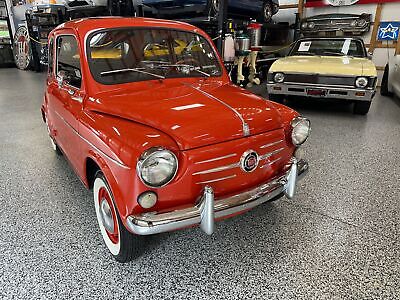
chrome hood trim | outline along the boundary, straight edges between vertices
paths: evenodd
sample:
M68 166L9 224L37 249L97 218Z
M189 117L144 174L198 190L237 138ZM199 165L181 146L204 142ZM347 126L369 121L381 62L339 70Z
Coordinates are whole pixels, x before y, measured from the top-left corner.
M234 108L222 100L204 91L200 88L189 84L184 84L194 89L207 97L220 103L232 111L240 120L242 124L243 132L243 136L245 137L250 135L250 128L248 124L246 122L241 114Z

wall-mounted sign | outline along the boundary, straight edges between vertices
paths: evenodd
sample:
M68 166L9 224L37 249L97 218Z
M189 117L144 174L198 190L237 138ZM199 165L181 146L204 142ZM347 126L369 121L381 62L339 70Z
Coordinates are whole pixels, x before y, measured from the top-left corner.
M381 22L379 27L378 34L378 40L383 41L383 40L390 41L392 40L397 41L399 37L400 23L400 22Z
M334 6L345 6L355 4L374 4L379 3L396 2L400 2L400 0L306 0L306 2L305 6L308 7L313 7Z

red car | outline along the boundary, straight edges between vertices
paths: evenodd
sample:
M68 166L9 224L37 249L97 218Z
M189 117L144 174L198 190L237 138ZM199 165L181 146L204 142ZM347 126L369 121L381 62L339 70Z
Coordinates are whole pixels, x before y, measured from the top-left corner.
M294 111L282 105L268 101L232 84L212 42L206 34L194 26L179 22L140 18L117 18L105 17L71 21L57 27L49 36L49 66L42 115L47 126L54 150L63 153L87 188L93 188L96 213L101 232L108 249L118 261L125 262L140 255L143 236L195 226L199 226L208 234L213 234L215 221L237 215L263 203L284 196L293 197L297 180L308 170L308 164L301 157L299 147L307 138L310 132L310 122Z

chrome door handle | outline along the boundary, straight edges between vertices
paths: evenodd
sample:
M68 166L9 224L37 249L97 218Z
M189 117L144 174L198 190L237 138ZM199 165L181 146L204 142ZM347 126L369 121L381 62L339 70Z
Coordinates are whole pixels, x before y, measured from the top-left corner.
M70 89L69 88L68 92L71 96L75 94L75 91Z

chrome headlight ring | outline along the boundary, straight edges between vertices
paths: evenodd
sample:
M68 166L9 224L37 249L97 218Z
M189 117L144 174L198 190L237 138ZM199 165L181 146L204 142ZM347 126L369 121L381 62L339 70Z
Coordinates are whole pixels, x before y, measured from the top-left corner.
M283 83L285 79L285 77L284 73L280 72L278 72L273 75L273 79L275 83Z
M309 119L299 116L297 117L296 117L291 121L291 125L292 129L291 134L292 143L297 147L303 144L308 138L311 132L311 123Z
M355 81L355 86L358 88L366 88L368 85L369 81L367 77L363 77L364 76L360 77L357 77Z
M178 169L178 159L174 153L166 149L159 147L155 147L147 150L141 155L136 168L137 174L141 180L146 186L154 188L159 188L164 186L170 183L175 177L177 173Z

